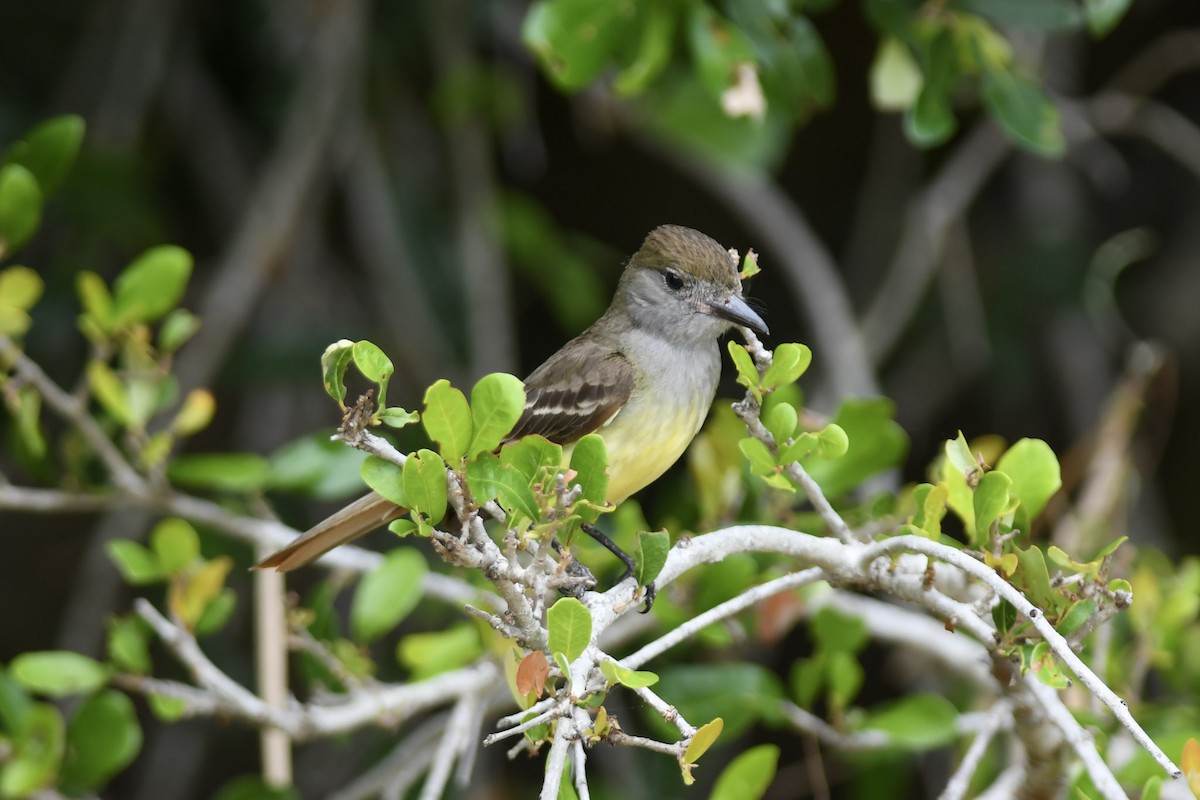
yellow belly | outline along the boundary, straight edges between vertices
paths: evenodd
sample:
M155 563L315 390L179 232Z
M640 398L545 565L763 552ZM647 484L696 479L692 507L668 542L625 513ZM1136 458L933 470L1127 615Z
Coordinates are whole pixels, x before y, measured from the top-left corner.
M596 431L605 441L608 457L608 502L617 504L657 479L679 459L703 424L708 405L696 403L677 410L628 406L620 411L609 424Z

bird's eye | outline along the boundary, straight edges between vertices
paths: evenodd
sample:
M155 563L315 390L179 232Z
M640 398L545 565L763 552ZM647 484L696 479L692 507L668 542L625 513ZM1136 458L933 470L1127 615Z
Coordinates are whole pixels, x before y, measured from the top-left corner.
M684 279L674 270L669 269L664 272L664 280L667 287L673 291L678 291L682 289L684 285Z

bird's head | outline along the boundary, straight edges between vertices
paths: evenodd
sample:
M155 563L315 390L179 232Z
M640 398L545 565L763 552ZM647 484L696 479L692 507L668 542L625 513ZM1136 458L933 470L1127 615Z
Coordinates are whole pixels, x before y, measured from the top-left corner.
M621 278L617 294L633 321L646 330L661 333L673 339L701 343L714 340L733 325L743 325L762 335L769 333L765 322L743 299L735 258L711 238L693 229L675 225L663 225L650 232L637 252L632 256Z

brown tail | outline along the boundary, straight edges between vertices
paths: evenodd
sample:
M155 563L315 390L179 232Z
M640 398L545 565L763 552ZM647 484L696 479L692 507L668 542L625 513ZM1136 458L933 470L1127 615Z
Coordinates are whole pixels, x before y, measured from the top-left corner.
M289 545L272 554L255 565L256 569L273 568L280 572L288 572L307 565L335 547L353 540L378 527L402 516L407 511L373 492L338 511L303 534Z

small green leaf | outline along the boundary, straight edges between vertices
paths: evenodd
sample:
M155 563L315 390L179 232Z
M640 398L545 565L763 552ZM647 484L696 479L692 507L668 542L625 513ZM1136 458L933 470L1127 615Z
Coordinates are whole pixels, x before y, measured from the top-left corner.
M774 475L777 471L775 457L764 443L757 439L751 437L747 437L740 440L738 444L740 450L749 463L753 473L757 475Z
M376 639L396 626L415 608L422 596L424 580L428 568L424 558L419 552L406 548L398 548L387 554L380 566L364 576L355 591L350 614L351 627L356 639L366 641Z
M30 707L21 737L12 742L11 751L6 753L5 762L0 769L0 797L25 798L39 790L53 786L56 780L65 749L65 727L59 709L48 703L36 703Z
M607 462L607 449L604 439L598 434L593 433L585 436L575 443L571 456L571 469L577 472L574 482L583 489L582 498L587 501L601 506L605 504L608 487Z
M817 433L817 454L826 459L839 459L847 453L849 448L849 438L844 429L836 423L830 423Z
M671 546L669 533L665 530L638 532L638 549L636 555L638 567L637 581L640 586L645 586L656 579L665 564Z
M220 595L233 563L229 556L219 556L208 561L203 561L184 572L177 573L168 585L168 605L172 613L190 630L194 632L211 602Z
M479 453L494 451L520 418L525 406L524 384L517 377L504 373L492 373L481 378L472 389L470 406L472 419L473 433L467 452L467 459L474 459Z
M380 422L394 428L402 428L419 421L420 416L418 412L412 411L408 411L400 407L389 407L379 412L377 417Z
M149 674L153 668L149 650L149 629L146 623L136 616L113 617L108 620L107 647L109 658L119 670L142 675Z
M484 653L478 630L474 625L460 624L443 631L413 634L407 636L400 640L396 650L398 662L412 672L412 680L419 681L469 664Z
M863 725L866 729L883 731L889 735L893 743L911 750L922 751L945 745L953 741L956 734L957 709L942 695L922 693L908 696L870 711Z
M759 800L770 786L775 776L780 750L776 745L765 744L753 747L736 756L718 777L709 800Z
M683 760L684 764L693 764L708 751L720 735L724 726L722 718L718 717L697 729L684 753Z
M1048 644L1044 642L1039 642L1034 646L1030 662L1030 667L1040 682L1057 689L1066 689L1070 684L1070 679L1058 665Z
M1066 140L1060 127L1058 111L1040 86L1030 80L1012 73L1006 68L985 61L982 79L982 95L986 107L1008 136L1027 150L1051 158L1060 158L1066 152Z
M190 566L199 558L200 552L199 537L192 525L185 520L178 518L167 518L158 523L151 534L151 546L163 571L169 574L182 570Z
M663 70L670 61L678 5L670 4L649 4L638 9L641 19L638 26L640 34L636 58L614 78L613 87L618 94L629 96L640 94Z
M1089 31L1094 38L1101 39L1108 35L1124 17L1133 0L1084 0L1084 14ZM1200 789L1196 792L1200 796Z
M578 599L566 597L558 600L547 612L548 644L550 651L554 653L562 653L568 661L572 662L579 657L590 643L592 628L592 619L589 611Z
M328 430L318 431L287 443L269 455L270 473L267 487L273 490L297 492L319 499L341 499L352 493L361 491L363 481L360 470L368 454L330 439Z
M495 499L510 517L509 525L516 523L512 516L519 514L528 520L537 519L540 513L536 499L530 486L530 481L511 465L503 464L500 458L491 453L481 453L475 460L466 464L467 481L475 500L482 502ZM503 453L522 443L505 447ZM537 437L527 437L526 441Z
M147 699L149 707L156 717L165 722L173 722L183 718L189 708L186 699L156 694L150 694Z
M211 392L205 389L193 389L184 400L171 423L171 430L177 435L182 437L191 436L207 427L215 414L215 399Z
M833 608L826 606L819 609L813 616L811 624L812 635L821 651L842 651L850 653L857 653L866 645L869 635L865 624L861 618L841 612Z
M1014 506L1014 500L1010 491L1012 482L1007 474L993 471L984 475L975 490L973 503L975 519L974 535L971 542L974 545L981 545L991 540L991 526L1000 518L1011 511Z
M132 701L124 694L111 689L86 698L70 721L67 732L68 745L61 775L61 784L66 791L73 795L100 788L134 760L141 748L143 736Z
M918 485L913 491L913 499L917 509L912 520L912 524L921 531L921 535L936 540L940 539L941 529L941 520L945 517L948 492L947 487L943 484L932 485L927 483Z
M376 383L378 390L376 400L380 406L386 406L386 392L389 381L394 371L393 364L380 348L370 341L362 340L352 344L351 353L355 364L363 375L369 380Z
M785 343L775 347L771 364L763 376L762 385L764 389L772 389L776 387L793 383L805 372L811 363L812 355L811 351L806 345L795 343Z
M96 273L88 271L82 271L76 275L76 289L83 311L92 318L100 329L105 331L109 330L112 316L112 298L107 285Z
M1036 545L1025 549L1017 548L1013 549L1019 561L1019 569L1010 580L1036 606L1048 613L1054 611L1056 595L1051 586L1043 552Z
M1031 520L1041 513L1050 497L1062 486L1059 463L1051 448L1042 440L1025 438L1018 441L1003 454L996 465L996 471L1008 475L1012 483L1011 492L1018 499Z
M107 683L111 673L106 666L86 656L68 651L38 651L19 654L10 663L11 674L21 684L32 691L56 698L95 691Z
M12 147L6 158L6 163L22 165L35 177L44 195L50 195L63 181L74 163L83 140L85 125L83 118L77 115L70 114L50 118L37 125Z
M787 441L793 437L798 423L798 412L794 406L786 402L773 404L763 415L763 423L774 438L777 445L782 448Z
M1152 775L1145 781L1139 800L1161 800L1162 782L1161 776L1157 775ZM1198 777L1196 783L1200 788L1200 777Z
M0 306L9 306L25 310L32 308L41 296L44 289L44 284L40 276L33 270L28 267L16 265L0 271Z
M436 525L446 514L448 492L445 461L436 453L427 449L422 449L408 457L402 471L402 476L407 506L425 515L430 525Z
M22 246L37 229L41 219L42 207L42 192L35 177L28 169L18 164L10 164L0 169L0 257L13 252Z
M113 288L113 321L115 325L153 322L163 317L180 302L191 274L193 263L192 256L184 249L170 244L148 249L127 266L115 280Z
M237 594L231 587L225 587L208 601L195 624L195 634L199 637L212 635L218 633L228 621L236 609L237 599Z
M132 585L144 585L164 580L165 574L157 555L139 543L123 539L115 539L106 543L106 551L126 582Z
M444 378L434 383L426 392L424 399L425 406L422 419L426 431L432 440L438 443L441 454L448 464L454 465L461 461L468 450L473 435L473 426L470 407L465 396Z
M27 691L12 678L5 668L0 667L0 730L16 738L24 737L31 718L34 709L34 701Z
M923 81L919 66L907 46L895 37L887 36L882 40L871 67L870 84L872 103L877 110L887 112L905 111L913 107L918 97Z
M850 652L843 650L835 650L828 653L826 660L826 682L830 702L833 708L840 712L847 708L857 696L865 680L865 673L858 659Z
M606 660L599 663L600 670L610 684L619 684L632 689L646 688L657 683L659 679L657 675L648 671L636 671L622 666L614 661Z
M636 4L611 2L607 0L542 0L533 4L525 16L521 34L523 42L537 57L545 73L564 91L577 91L592 82L631 41L636 39L638 9Z
M943 28L935 34L920 54L923 80L916 102L905 115L904 122L905 133L909 140L919 147L930 147L943 143L953 134L957 126L951 103L953 91L958 80L959 70L958 56L952 34L948 28Z
M402 538L412 535L420 531L420 527L409 518L403 517L392 521L388 524L387 529L391 532Z
M40 425L41 405L41 396L36 389L31 386L25 386L14 394L19 404L14 419L16 431L28 454L35 458L39 459L45 456L47 448L46 441Z
M346 389L344 381L345 372L353 358L354 341L343 339L329 345L322 354L321 361L323 384L327 393L344 409L344 402L346 395Z
M762 271L758 263L758 254L751 248L743 258L742 265L739 271L739 279L743 282L752 278Z
M403 468L388 461L372 455L367 457L360 467L360 473L363 480L373 491L399 506L407 508L409 503L405 490Z
M254 453L199 453L177 456L168 465L167 474L172 483L189 488L244 493L254 493L262 490L270 476L270 465L266 458Z
M127 387L107 363L97 360L88 363L87 374L92 393L103 409L124 427L132 424L133 416Z
M186 309L180 308L175 308L168 313L159 327L158 336L158 348L165 353L173 353L194 336L202 324L199 318Z
M762 391L760 387L760 377L752 357L745 346L732 340L728 342L727 347L738 375L737 382L748 390L758 400L762 400Z

